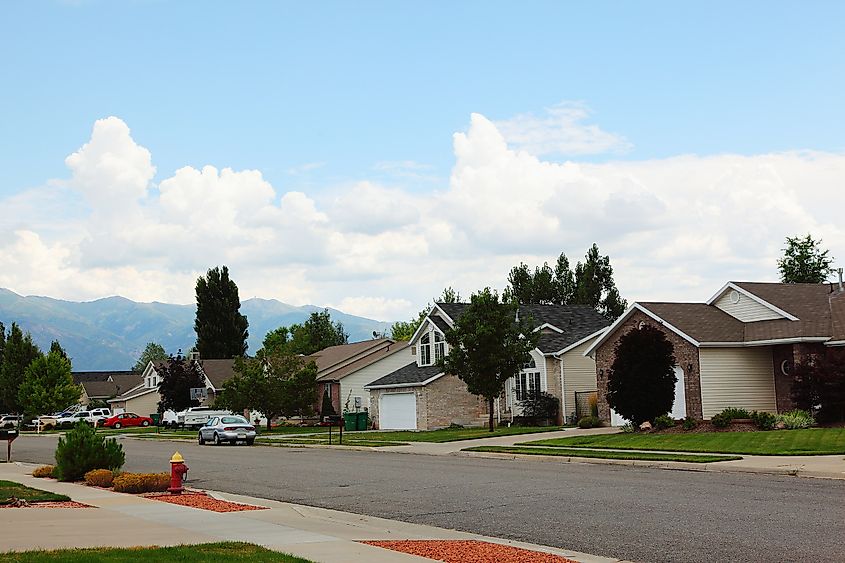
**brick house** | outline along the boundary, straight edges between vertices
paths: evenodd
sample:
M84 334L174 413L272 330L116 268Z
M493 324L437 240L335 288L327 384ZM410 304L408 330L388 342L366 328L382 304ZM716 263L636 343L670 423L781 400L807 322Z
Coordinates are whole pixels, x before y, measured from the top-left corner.
M673 345L676 359L676 398L670 415L676 418L708 419L725 408L732 407L776 413L794 408L790 397L793 367L809 356L823 351L825 346L845 346L845 295L840 284L797 284L742 282L728 282L705 303L636 302L584 352L596 359L599 415L602 420L616 425L624 422L609 407L606 398L608 372L615 358L615 347L623 335L644 325L651 325L662 331Z
M484 399L469 393L464 382L455 375L443 373L437 366L437 361L449 353L444 333L454 326L454 319L459 318L467 303L436 303L409 342L413 362L378 379L365 386L370 392L370 417L378 427L384 429L416 429L423 430L447 427L452 423L467 426L484 426L489 418L488 406ZM561 408L558 422L577 416L576 397L579 392L596 392L596 373L594 361L583 353L610 323L590 306L520 305L518 315L531 318L536 331L541 333L537 346L531 353L531 360L505 384L505 392L494 405L496 421L513 420L522 414L520 401L534 391L548 392L560 400Z

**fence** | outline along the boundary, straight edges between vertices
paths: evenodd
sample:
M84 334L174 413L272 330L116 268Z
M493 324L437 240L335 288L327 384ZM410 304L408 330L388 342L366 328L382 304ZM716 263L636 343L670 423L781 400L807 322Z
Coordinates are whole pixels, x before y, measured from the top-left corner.
M575 392L576 420L586 416L591 416L591 412L590 401L597 397L597 391L582 391L580 392Z

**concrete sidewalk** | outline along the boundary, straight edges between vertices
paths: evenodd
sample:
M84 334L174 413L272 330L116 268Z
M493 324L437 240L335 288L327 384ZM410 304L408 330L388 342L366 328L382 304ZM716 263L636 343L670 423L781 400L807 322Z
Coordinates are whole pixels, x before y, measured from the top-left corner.
M267 510L221 513L180 506L136 496L46 479L36 479L29 474L35 465L13 463L0 465L0 479L15 481L36 488L66 495L96 509L0 509L0 529L4 530L1 549L9 551L79 547L104 547L165 546L226 541L244 541L323 563L346 563L353 560L380 563L422 562L431 560L358 543L363 540L441 539L480 540L556 554L584 563L613 563L619 560L438 528L324 509L224 493L208 492L221 499L266 507Z

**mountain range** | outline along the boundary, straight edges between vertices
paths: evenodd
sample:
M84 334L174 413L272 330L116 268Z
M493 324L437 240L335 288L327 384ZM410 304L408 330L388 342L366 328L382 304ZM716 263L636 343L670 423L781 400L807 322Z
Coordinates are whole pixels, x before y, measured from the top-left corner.
M14 320L23 330L31 333L35 342L44 350L48 350L52 340L58 340L71 358L74 371L115 370L130 370L148 342L158 342L167 352L175 354L180 348L183 352L194 345L196 337L193 327L196 305L178 305L155 302L149 303L136 302L123 297L109 297L87 302L76 302L38 296L22 296L7 289L0 288L0 321L8 328ZM313 312L324 309L313 305L293 306L276 300L252 298L241 302L241 313L247 316L249 323L248 351L254 352L259 348L266 333L276 328L302 322ZM351 315L329 308L333 320L342 322L351 343L372 338L374 331L381 333L389 329L391 323Z

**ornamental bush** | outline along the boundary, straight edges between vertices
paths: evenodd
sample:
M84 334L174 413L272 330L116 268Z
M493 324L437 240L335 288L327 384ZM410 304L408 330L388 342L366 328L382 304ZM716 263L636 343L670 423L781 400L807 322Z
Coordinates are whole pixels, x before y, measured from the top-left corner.
M583 417L578 421L578 427L582 429L592 428L601 426L601 422L599 418L591 416Z
M695 418L691 417L686 417L683 422L683 429L688 431L693 429L697 427L698 423L698 422Z
M545 392L528 393L525 399L521 400L519 404L522 409L522 417L532 424L538 426L556 420L559 412L559 399L553 395Z
M675 426L675 420L670 416L666 414L658 416L654 420L654 428L660 430L673 427Z
M54 469L54 465L44 465L37 468L33 470L32 475L37 478L48 478L53 476Z
M54 476L61 481L74 481L82 479L87 472L96 469L103 469L116 470L121 468L125 462L125 455L122 447L114 438L106 439L101 435L97 434L93 428L81 421L64 437L59 439L55 455L56 463Z
M775 425L777 421L777 418L774 414L762 411L753 411L750 417L757 428L761 430L771 430Z
M114 478L113 485L114 492L135 493L162 492L168 489L170 481L170 476L166 473L143 474L123 473Z
M747 419L751 418L751 414L746 409L738 408L728 407L711 418L711 423L718 428L725 428L735 419Z
M784 425L786 429L795 429L808 428L816 424L811 413L804 410L796 409L779 415L776 417L777 421L776 423Z
M108 488L112 487L113 481L115 476L113 471L106 469L97 469L86 472L84 476L84 479L87 485Z

